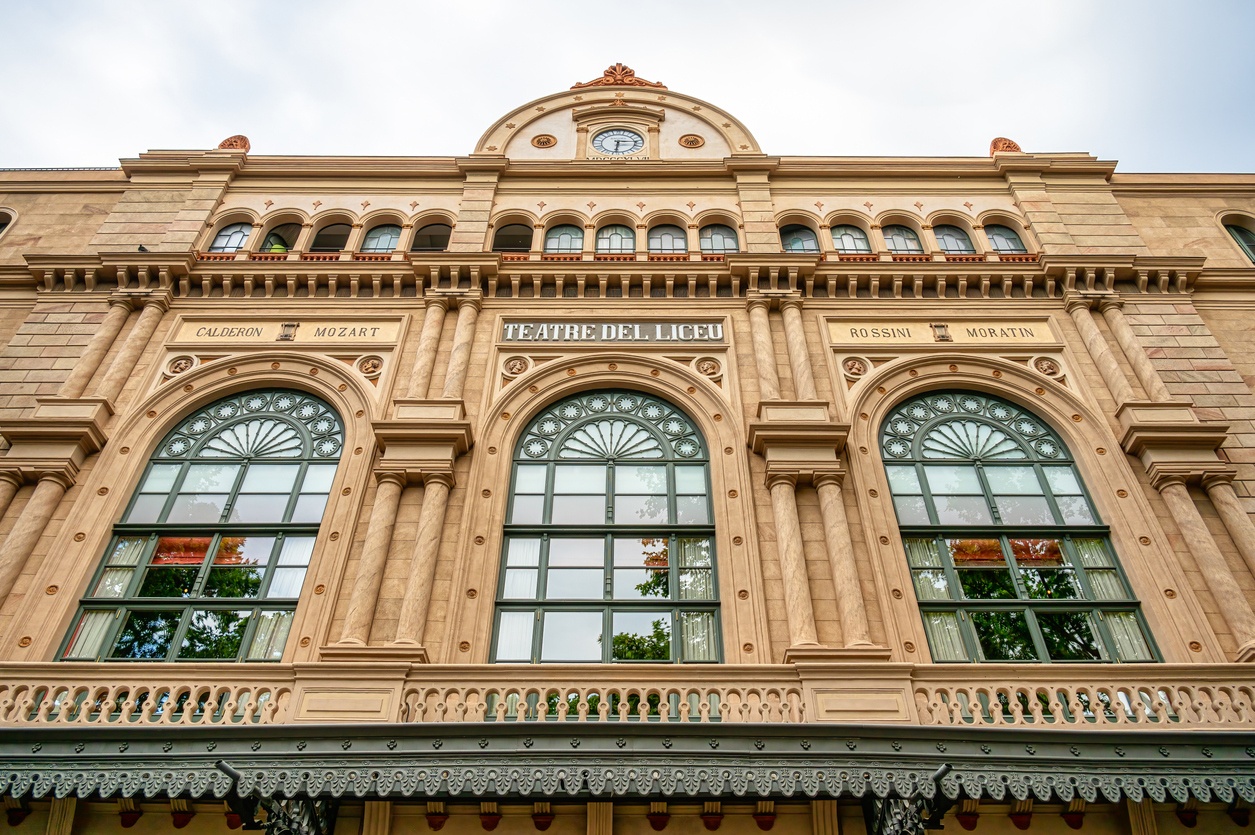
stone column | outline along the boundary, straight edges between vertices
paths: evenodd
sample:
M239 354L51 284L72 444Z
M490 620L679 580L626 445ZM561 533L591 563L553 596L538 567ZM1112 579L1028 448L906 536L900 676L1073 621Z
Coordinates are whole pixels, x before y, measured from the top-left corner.
M139 318L97 389L96 394L112 402L116 401L124 386L129 379L141 355L145 351L152 336L169 305L169 300L166 294L144 297L142 311Z
M842 474L835 473L816 474L813 480L819 499L822 520L835 589L845 647L871 645L867 616L841 491Z
M18 470L8 470L0 472L0 518L3 518L16 494L25 481Z
M752 343L755 357L759 387L759 400L780 400L780 386L778 374L774 363L775 349L772 343L768 313L769 301L765 299L752 299L747 306L750 318Z
M781 307L784 323L787 349L794 382L796 400L818 400L801 313L802 300L797 298L783 300Z
M1065 296L1065 309L1072 316L1087 350L1098 369L1114 399L1117 408L1134 399L1131 387L1112 353L1108 344L1094 322L1090 308L1090 300L1076 294Z
M125 296L112 296L108 301L110 308L105 318L99 325L82 354L58 391L58 396L66 398L77 398L81 396L120 332L133 308L132 299Z
M1150 399L1157 402L1172 401L1172 396L1143 348L1138 341L1122 310L1125 301L1117 297L1101 298L1098 306L1111 332L1131 366L1141 385Z
M477 314L481 303L479 297L459 297L458 302L458 314L452 349L450 356L442 394L443 399L461 399L469 367L469 362L474 336Z
M340 644L364 645L368 643L375 608L386 564L405 479L404 473L385 471L376 474L378 485L344 623Z
M448 298L443 296L433 296L426 299L426 308L414 365L411 375L408 394L410 398L422 399L427 397L448 305Z
M399 617L394 645L421 645L424 637L449 494L454 481L452 472L424 473L424 493L412 562Z
M1240 661L1255 653L1255 614L1205 524L1187 488L1184 477L1174 474L1156 477L1154 485L1163 498L1185 541L1196 559L1200 571L1238 647L1237 652Z
M389 835L391 826L392 806L391 801L366 801L364 806L361 831L361 835Z
M1126 798L1125 803L1129 819L1129 835L1157 835L1158 829L1151 797L1144 797L1140 802L1135 802Z
M47 525L72 481L62 473L42 473L30 498L0 550L0 605L8 597Z
M76 811L77 801L76 797L54 798L51 801L48 818L45 830L46 835L70 835L74 828L74 822Z
M588 802L586 806L586 835L613 835L613 802Z
M781 570L790 638L790 646L817 646L818 642L795 495L796 478L794 474L775 473L768 475L767 484L771 494L777 537L777 551Z
M1202 482L1225 527L1237 548L1251 574L1255 577L1255 526L1232 486L1233 473L1218 473L1205 476Z

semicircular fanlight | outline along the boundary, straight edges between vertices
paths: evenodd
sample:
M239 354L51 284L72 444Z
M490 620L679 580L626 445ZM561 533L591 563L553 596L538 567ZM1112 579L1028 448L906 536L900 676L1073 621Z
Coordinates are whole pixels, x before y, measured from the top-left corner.
M290 423L270 418L260 418L240 422L230 425L213 437L201 448L200 455L207 457L236 457L253 458L298 457L302 455L302 437Z
M608 419L588 423L581 426L567 437L558 451L558 457L563 459L580 458L609 459L645 458L660 458L664 456L664 452L656 437L637 424L615 419Z
M994 460L1025 459L1027 455L1020 445L1005 432L986 423L966 420L952 420L936 425L926 434L921 443L921 457L932 459L949 459Z

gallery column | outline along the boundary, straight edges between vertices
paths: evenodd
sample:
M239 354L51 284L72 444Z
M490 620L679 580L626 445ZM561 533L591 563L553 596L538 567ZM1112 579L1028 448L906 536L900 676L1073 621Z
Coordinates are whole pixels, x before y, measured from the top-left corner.
M147 347L164 314L169 309L169 294L164 292L144 297L141 302L143 306L140 316L95 392L97 396L102 397L114 403L129 379L140 357Z
M448 296L431 296L426 299L426 308L413 369L409 384L408 397L422 399L427 397L438 349L449 304Z
M1109 346L1093 319L1091 311L1091 300L1078 294L1065 295L1065 308L1072 317L1085 346L1113 397L1117 407L1134 399L1132 389Z
M1098 307L1116 341L1149 398L1157 402L1164 402L1172 400L1172 396L1134 333L1123 312L1124 301L1117 297L1102 298L1098 303Z
M462 296L457 299L458 315L448 367L441 396L445 399L461 399L469 368L469 360L475 333L477 317L481 302L478 296Z
M867 615L841 490L843 474L836 472L815 473L813 482L819 498L821 515L836 594L844 646L871 645Z
M88 343L82 354L58 391L58 396L66 398L77 398L81 396L107 354L124 325L133 307L133 301L131 297L114 295L108 299L109 311Z
M769 299L752 299L747 305L751 327L751 336L758 378L760 400L780 400L780 386L778 374L774 362L775 350L772 344L770 326L768 317Z
M73 483L72 479L60 472L48 472L41 474L31 496L10 533L0 548L0 605L8 597L34 549L65 493Z
M341 644L364 645L368 642L376 604L384 573L402 493L406 482L405 473L386 471L376 473L377 488L361 556L359 561L342 632Z
M784 590L784 602L792 647L818 645L817 634L795 495L797 476L791 473L769 473L766 482L771 495L776 530L777 550Z
M454 481L452 472L433 472L423 474L424 492L413 557L398 621L394 645L422 645L430 603L450 490Z
M802 303L801 298L790 298L780 302L785 332L787 350L794 382L796 400L814 400L818 399L801 313Z

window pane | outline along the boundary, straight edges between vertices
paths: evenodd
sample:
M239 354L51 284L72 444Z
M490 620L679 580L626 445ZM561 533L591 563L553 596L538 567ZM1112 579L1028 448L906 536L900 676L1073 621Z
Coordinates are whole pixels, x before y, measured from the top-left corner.
M1013 599L1018 596L1009 572L1005 570L967 569L958 573L960 583L965 599Z
M1130 599L1117 572L1113 570L1089 570L1087 574L1095 598L1101 600L1123 600Z
M186 598L191 596L199 573L199 568L159 568L155 567L148 570L137 593L137 597L176 598Z
M567 496L555 495L552 501L551 520L552 524L587 525L604 524L606 512L606 500L603 495L589 496Z
M495 654L496 661L530 661L535 614L530 611L507 611L499 613L497 642Z
M550 543L548 564L552 566L577 567L604 566L604 539L577 539L555 538Z
M903 497L894 497L893 502L900 525L929 525L929 517L923 496L905 496Z
M1075 495L1083 493L1072 467L1042 467L1043 471L1052 492L1056 495Z
M1033 661L1038 660L1023 612L972 612L970 615L983 656L986 660Z
M590 465L556 465L555 469L554 492L565 494L575 493L604 494L606 489L606 471L604 466Z
M289 520L293 523L316 523L321 521L324 514L328 498L326 494L303 494L298 497Z
M912 572L918 600L946 600L951 599L948 581L945 572L939 569L917 569Z
M653 537L637 539L616 537L613 542L614 552L614 565L624 567L665 567L669 561L669 540L663 537Z
M601 569L550 569L547 573L547 587L546 598L550 600L574 600L603 599L604 595L603 591L604 573Z
M326 493L330 491L336 470L336 465L311 465L307 467L306 474L301 489L304 493Z
M710 523L707 498L703 496L677 496L676 501L676 523L702 525Z
M132 523L151 523L157 521L167 499L167 495L159 494L157 495L141 495L136 497L131 510L125 521Z
M179 652L179 658L232 659L238 656L243 635L251 615L250 611L196 610L191 613L190 623Z
M892 493L896 495L913 494L918 494L922 492L915 466L887 466L886 471Z
M274 537L224 537L220 539L213 561L215 565L234 565L265 566L270 558L275 540Z
M115 598L124 597L134 571L132 568L107 568L102 574L100 579L92 591L91 596L97 598Z
M177 464L157 464L152 466L141 488L141 492L154 493L168 493L173 489L175 481L183 465Z
M1016 525L1048 525L1053 523L1053 516L1044 497L1032 496L1017 496L1013 497L995 497L995 503L1003 524Z
M707 490L705 472L705 467L675 466L676 492L686 494L705 494Z
M166 520L172 524L187 523L215 523L221 520L228 498L227 494L181 494L175 498Z
M1075 661L1104 660L1095 634L1092 618L1088 612L1058 612L1046 613L1038 612L1036 616L1050 659L1060 661Z
M924 612L923 618L933 660L938 662L951 661L969 661L962 639L957 615L952 612Z
M612 660L642 660L669 661L671 657L671 612L661 612L615 611L613 616Z
M616 496L615 501L614 517L617 524L665 524L669 522L666 494L660 495L640 496L622 495Z
M537 570L531 569L506 568L502 597L506 599L523 600L534 600L537 596Z
M939 496L934 498L934 506L939 524L952 524L969 525L990 524L992 520L985 498L978 496Z
M286 536L280 550L278 564L283 565L298 565L309 564L316 540L313 536L300 537L296 536Z
M1082 525L1095 524L1096 520L1089 506L1088 502L1084 496L1057 496L1056 502L1062 515L1064 524L1077 524Z
M1072 541L1080 558L1081 564L1088 568L1095 567L1114 568L1115 564L1113 559L1102 540L1092 539L1077 539Z
M1043 569L1029 568L1021 571L1022 580L1029 597L1035 599L1076 599L1084 596L1073 571L1066 569Z
M717 632L715 626L715 616L713 612L681 612L680 617L680 660L691 662L718 661Z
M290 611L270 611L259 614L256 631L251 642L247 656L248 660L277 661L281 659L288 635L293 621L294 613Z
M544 496L530 496L516 495L513 500L510 521L514 524L538 524L542 522L544 500Z
M283 522L290 496L285 494L243 494L237 497L230 514L229 521L247 523ZM320 500L325 501L325 497L319 496Z
M113 658L139 660L165 660L167 656L182 613L181 609L174 610L144 611L132 611L127 614L125 623L109 655Z
M290 493L300 470L300 465L273 464L251 464L248 469L240 488L243 493Z
M904 544L908 559L908 564L914 567L942 567L942 562L933 539L905 539Z
M716 596L713 573L710 569L686 569L679 573L678 582L679 600L713 600Z
M986 478L993 493L1001 495L1041 495L1043 492L1034 468L1030 466L992 466L985 469Z
M1131 612L1105 612L1104 617L1113 636L1120 662L1155 661L1135 614Z
M512 538L508 541L507 550L507 566L538 566L539 562L541 542L539 539L525 538Z
M625 600L648 598L670 598L670 572L666 567L654 569L616 569L613 573L613 598Z
M602 615L600 611L582 612L549 611L544 613L541 661L597 661L601 659Z
M271 598L290 598L295 599L300 597L300 593L307 569L303 567L275 569L266 597Z
M194 565L198 566L205 561L211 541L211 537L160 537L150 561L155 565Z
M240 467L234 464L193 464L188 467L187 474L180 489L181 493L225 493L231 491Z
M935 494L979 494L983 492L974 467L968 466L926 465L924 469L930 490Z
M546 485L547 465L517 465L516 470L515 489L516 493L541 494L545 492Z
M68 658L95 658L100 652L102 643L114 620L115 610L86 610L82 615L77 625L72 633L63 657Z
M228 568L215 568L211 570L203 591L203 596L217 598L249 598L258 596L265 571L264 567L232 567Z
M617 493L628 493L662 495L666 496L667 490L666 467L662 466L620 465L615 468L615 489ZM698 490L704 493L704 483Z

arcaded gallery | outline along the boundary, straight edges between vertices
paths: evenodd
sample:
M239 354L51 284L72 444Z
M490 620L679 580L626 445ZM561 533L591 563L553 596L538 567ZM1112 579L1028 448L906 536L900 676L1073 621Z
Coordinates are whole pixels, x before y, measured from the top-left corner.
M14 833L431 833L914 835L930 831L1150 834L1243 831L1255 797L1255 174L1132 174L1087 153L1036 153L1002 137L964 157L789 157L761 147L735 115L618 66L502 115L462 157L299 157L233 135L211 150L147 151L108 169L0 170L0 789Z

